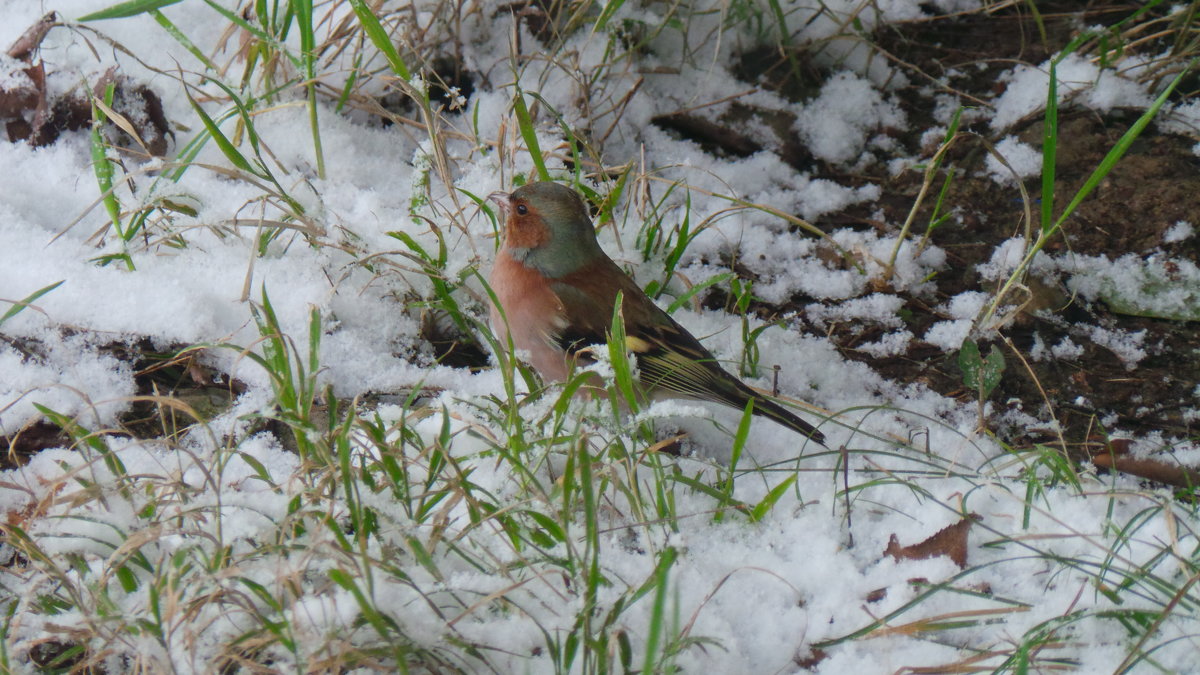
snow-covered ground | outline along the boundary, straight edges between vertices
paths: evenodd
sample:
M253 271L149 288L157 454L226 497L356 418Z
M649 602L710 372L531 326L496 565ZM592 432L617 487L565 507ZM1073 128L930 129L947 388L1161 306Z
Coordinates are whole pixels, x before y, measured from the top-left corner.
M916 337L954 352L990 298L968 293L945 301L945 321L918 337L899 319L900 293L918 295L948 262L944 249L899 236L901 222L871 230L827 227L828 239L859 264L829 265L830 246L778 214L812 220L881 197L880 185L844 185L799 171L770 152L720 158L651 124L652 117L687 109L717 115L725 98L795 113L794 133L817 159L846 167L927 161L898 152L883 130L902 129L940 140L958 105L942 90L927 91L941 128L913 129L894 95L907 76L840 31L856 2L781 3L800 42L830 39L820 58L838 72L801 104L734 78L728 65L746 44L772 42L736 16L752 3L611 3L607 26L573 30L553 52L502 4L464 3L450 19L448 2L382 3L410 67L428 50L459 55L475 87L430 123L411 101L392 108L402 120L384 127L367 105L392 85L379 52L355 34L317 58L322 178L303 90L293 85L248 105L272 182L238 169L211 139L176 182L160 178L205 128L193 105L201 105L248 157L252 147L224 92L200 76L206 67L149 14L52 28L40 47L49 92L88 91L110 67L157 92L176 134L168 157L145 161L123 154L115 193L126 213L168 199L190 209L155 212L139 235L123 242L100 199L88 132L68 132L46 147L0 142L0 297L10 304L59 283L0 326L0 433L9 436L52 411L90 431L115 430L138 392L134 363L113 353L114 343L167 351L200 344L199 363L246 386L232 407L170 439L104 435L43 452L1 474L3 657L16 672L33 672L43 644L81 645L110 672L209 672L243 658L246 672L394 669L405 658L418 669L513 673L598 669L597 654L620 664L626 640L633 665L717 673L890 673L907 667L1054 668L1105 673L1148 653L1134 668L1194 673L1200 635L1195 511L1132 477L1070 469L1051 448L1012 451L980 426L979 406L945 397L916 382L891 381L839 353L822 332L831 322L873 322L888 330L865 349L893 355ZM729 467L739 412L690 403L657 401L639 418L690 433L683 458L642 454L652 440L594 400L575 400L564 417L555 390L526 401L521 377L510 400L503 368L472 371L438 365L421 329L440 293L412 250L446 251L440 273L473 330L482 331L497 222L474 200L535 174L514 110L515 82L526 95L551 175L572 181L564 126L590 138L581 168L610 176L583 183L603 196L624 188L599 241L643 285L662 279L667 246L644 253L645 223L695 231L660 302L665 308L689 287L729 272L732 252L765 303L808 297L813 304L757 335L759 386L769 388L776 363L780 395L812 403L830 452L773 423L755 420L734 470ZM346 405L362 395L400 394L357 410L381 435L355 430L340 462L301 461L284 425L262 425L275 409L278 384L251 354L266 350L252 307L266 295L296 353L308 358L312 310L320 319L318 386ZM269 90L261 63L241 90L246 33L201 0L185 0L160 12L223 72L207 72L248 100ZM1040 172L1041 153L1005 130L1046 105L1047 64L1013 66L993 107L964 113L995 131L997 149L1022 178ZM1073 54L1057 66L1062 99L1100 111L1149 106L1157 92ZM1032 269L1064 274L1072 291L1089 298L1158 273L1141 261L1040 256ZM673 315L736 371L748 331L764 323L686 302ZM108 6L108 0L0 1L0 45L9 45L50 9L69 22ZM892 536L904 548L971 515L964 557L884 555ZM317 43L359 27L349 2L317 5ZM858 17L871 26L920 17L929 4L879 1ZM1034 412L991 401L987 426L1010 429L1046 423ZM983 277L1004 280L1026 250L1023 238L1000 244ZM1095 334L1132 369L1147 349L1133 333ZM1135 439L1135 450L1173 444L1181 462L1200 456L1194 439ZM0 91L23 87L23 63L0 58ZM334 106L361 54L362 81L341 113ZM1196 125L1196 104L1174 106L1163 125ZM406 494L384 458L391 451L411 473ZM584 457L593 457L590 488L570 487ZM1071 345L1048 345L1032 358L1069 358ZM617 28L648 38L648 47L630 50ZM1001 162L987 168L1002 185L1016 180ZM723 504L756 505L775 498L752 518ZM599 641L577 657L567 635ZM275 65L279 84L297 72L285 57ZM931 3L943 11L973 9L963 0ZM1178 222L1171 236L1193 238L1195 223ZM283 49L299 54L299 29L291 30ZM395 402L422 389L415 407Z

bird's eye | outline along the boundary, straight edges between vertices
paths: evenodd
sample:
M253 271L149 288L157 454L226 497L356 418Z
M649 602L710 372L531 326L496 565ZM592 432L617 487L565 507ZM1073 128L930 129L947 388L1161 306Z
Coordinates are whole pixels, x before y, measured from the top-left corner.
M518 204L515 209L518 215L526 215L528 212L528 207L524 204Z

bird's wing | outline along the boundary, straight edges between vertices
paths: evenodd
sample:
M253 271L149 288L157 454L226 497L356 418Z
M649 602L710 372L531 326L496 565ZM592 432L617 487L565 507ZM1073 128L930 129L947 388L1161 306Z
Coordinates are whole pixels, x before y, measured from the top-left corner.
M684 328L651 301L638 286L613 263L606 258L552 283L550 288L559 298L564 311L565 325L554 337L559 347L581 362L591 360L590 349L606 344L617 294L622 293L622 315L626 337L626 347L637 359L641 385L648 392L657 389L669 391L676 395L725 404L741 409L754 399L754 413L770 418L822 444L825 437L811 425L777 404L758 395L719 365L712 353Z
M730 396L735 380L718 366L715 357L693 336L650 300L638 286L611 261L604 259L550 285L561 300L567 324L557 335L557 343L570 354L577 355L582 351L607 342L617 292L623 294L622 309L627 348L637 359L642 383L647 389L662 388L680 395L738 405L744 404L744 397Z

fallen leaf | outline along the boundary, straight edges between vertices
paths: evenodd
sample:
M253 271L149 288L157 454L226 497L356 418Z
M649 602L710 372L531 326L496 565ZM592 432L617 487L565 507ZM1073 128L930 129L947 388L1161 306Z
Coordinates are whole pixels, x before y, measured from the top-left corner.
M972 513L958 522L944 528L922 542L908 546L901 546L895 534L891 535L884 553L891 556L896 560L906 559L911 560L925 559L940 556L947 556L961 568L965 568L967 561L967 538L971 525L982 518Z
M42 17L39 21L28 28L10 47L7 51L9 57L29 63L33 52L39 47L45 36L51 28L58 24L58 18L56 12L52 11Z
M95 103L103 112L112 126L106 126L106 135L111 145L130 150L135 149L130 140L146 155L165 156L168 148L168 137L173 134L165 117L160 99L155 92L143 84L137 84L130 78L117 74L113 66L92 86ZM112 90L112 107L104 103L110 86ZM117 129L124 132L124 137L116 133Z
M57 15L53 11L29 28L6 52L14 60L0 75L0 117L10 142L27 141L32 147L43 147L54 143L63 132L80 130L92 121L92 103L89 97L77 91L55 96L48 95L46 65L39 59L35 60L37 50L50 29L59 25ZM103 106L110 115L105 130L108 142L117 147L135 151L142 156L165 156L172 131L163 111L161 100L153 90L124 76L117 75L115 67L110 69L93 88L94 97L102 101L110 84L113 88L112 106Z
M1171 464L1155 458L1132 457L1127 455L1105 453L1094 456L1091 461L1097 466L1114 470L1166 484L1185 488L1200 486L1200 470L1176 464Z
M792 660L798 666L802 668L810 669L815 667L825 659L827 658L827 653L820 649L814 647L805 652L798 652Z

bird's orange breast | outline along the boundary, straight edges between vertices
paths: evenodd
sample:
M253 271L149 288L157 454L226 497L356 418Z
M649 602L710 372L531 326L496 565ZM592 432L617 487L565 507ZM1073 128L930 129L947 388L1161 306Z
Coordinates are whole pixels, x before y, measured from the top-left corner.
M565 322L563 306L559 298L552 292L546 279L542 274L527 267L512 257L506 247L498 253L489 282L503 312L503 317L496 306L491 307L490 320L494 333L503 340L506 334L511 337L514 347L529 353L529 362L546 380L564 380L569 372L565 354L553 340L553 336L564 327Z

